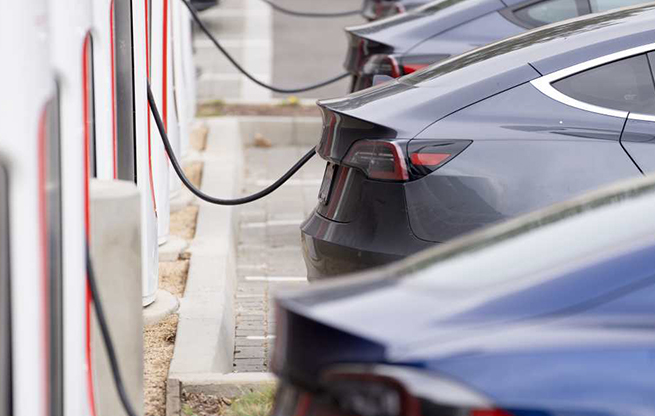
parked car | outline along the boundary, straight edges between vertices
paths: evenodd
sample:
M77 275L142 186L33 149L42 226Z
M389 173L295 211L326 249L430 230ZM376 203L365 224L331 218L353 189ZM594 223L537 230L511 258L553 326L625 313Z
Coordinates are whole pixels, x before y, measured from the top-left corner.
M303 249L310 279L349 272L393 261L476 229L558 202L608 183L655 170L655 87L651 70L655 43L655 3L586 17L538 29L450 59L400 79L337 99L319 101L325 125L316 151L327 163L316 209L301 226Z
M352 75L352 92L372 86L376 76L397 78L434 63L501 39L519 34L536 27L595 12L601 12L625 6L640 4L642 0L451 0L438 0L400 16L361 26L348 28L349 48L344 66Z
M365 0L362 9L362 16L370 21L380 19L402 13L432 1L430 0Z
M280 295L277 299L277 337L271 365L281 382L272 416L347 415L361 416L440 415L501 416L537 415L565 415L646 416L655 413L655 358L655 215L655 179L647 178L602 191L491 228L395 264L354 277L322 283L305 290Z

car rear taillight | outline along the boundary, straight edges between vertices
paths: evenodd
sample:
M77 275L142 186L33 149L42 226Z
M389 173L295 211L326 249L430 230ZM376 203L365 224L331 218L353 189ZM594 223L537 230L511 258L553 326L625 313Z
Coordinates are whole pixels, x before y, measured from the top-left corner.
M475 391L457 382L410 368L386 366L358 367L349 366L327 373L321 380L325 392L319 403L314 408L320 408L309 416L328 415L393 416L511 416L508 412L494 407L488 399Z
M431 55L401 56L382 54L373 55L367 60L362 69L362 74L371 76L380 75L389 76L393 78L397 78L401 76L407 75L446 59L450 56L448 55Z
M397 60L392 55L372 55L363 67L363 73L369 75L375 76L376 75L384 75L396 78L404 75Z
M353 144L343 160L343 164L360 170L370 179L389 181L407 181L420 178L429 174L446 164L469 146L472 141L464 140L360 140Z
M368 178L389 181L405 181L409 180L409 175L405 158L401 147L399 143L394 141L374 140L361 140L354 143L343 160L343 164L363 171Z

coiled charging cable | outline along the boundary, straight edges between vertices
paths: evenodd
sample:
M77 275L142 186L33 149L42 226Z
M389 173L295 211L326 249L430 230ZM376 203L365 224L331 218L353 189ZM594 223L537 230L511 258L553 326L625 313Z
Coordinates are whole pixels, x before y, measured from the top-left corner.
M198 13L188 0L181 0L189 11L192 17L201 29L209 38L216 47L232 64L235 68L250 80L256 84L271 91L284 94L290 94L306 92L326 86L350 76L350 73L346 72L340 75L322 82L304 87L287 89L283 88L279 88L265 83L257 79L238 63L226 50L207 27L198 14Z
M201 199L212 204L230 206L246 204L262 198L268 195L277 189L288 180L317 153L314 147L307 153L288 171L280 178L268 187L250 196L234 199L220 199L206 194L194 186L186 176L175 155L169 140L152 92L148 83L148 101L165 149L177 175L186 187L194 194Z

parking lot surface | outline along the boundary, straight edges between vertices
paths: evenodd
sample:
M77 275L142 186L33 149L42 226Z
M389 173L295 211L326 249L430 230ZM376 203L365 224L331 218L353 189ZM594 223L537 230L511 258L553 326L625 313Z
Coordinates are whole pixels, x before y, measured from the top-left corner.
M236 333L234 371L239 372L262 372L268 370L269 355L274 341L274 312L272 297L276 290L306 285L306 271L301 252L299 226L315 206L325 162L316 156L293 178L276 192L260 201L242 207L240 213L240 234L238 247L237 270L238 279L236 297ZM258 191L278 178L308 150L303 147L290 146L265 148L251 147L246 149L245 159L246 169L243 191L244 196Z
M364 19L358 15L341 18L315 19L290 16L277 12L273 12L273 83L281 87L290 86L302 86L316 83L344 72L343 65L347 48L347 39L343 29L348 26L363 23ZM337 12L358 9L362 5L362 0L332 0L323 2L302 0L275 0L278 4L293 10L315 12ZM348 91L351 80L345 79L329 86L295 95L306 98L331 98L345 95ZM274 94L274 98L284 96L283 94Z

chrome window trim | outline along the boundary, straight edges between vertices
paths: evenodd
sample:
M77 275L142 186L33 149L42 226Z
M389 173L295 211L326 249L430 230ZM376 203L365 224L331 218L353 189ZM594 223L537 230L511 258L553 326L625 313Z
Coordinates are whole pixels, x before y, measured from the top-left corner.
M630 113L628 118L633 120L637 120L655 122L655 115L649 115L637 113Z
M580 72L609 63L655 50L655 43L648 44L628 49L603 56L565 68L531 81L532 85L545 95L552 99L572 107L591 112L625 119L630 113L626 111L607 108L586 103L570 97L560 92L553 87L552 83ZM655 117L638 114L634 113L635 119L645 119L642 117L653 117L649 120L655 121Z

